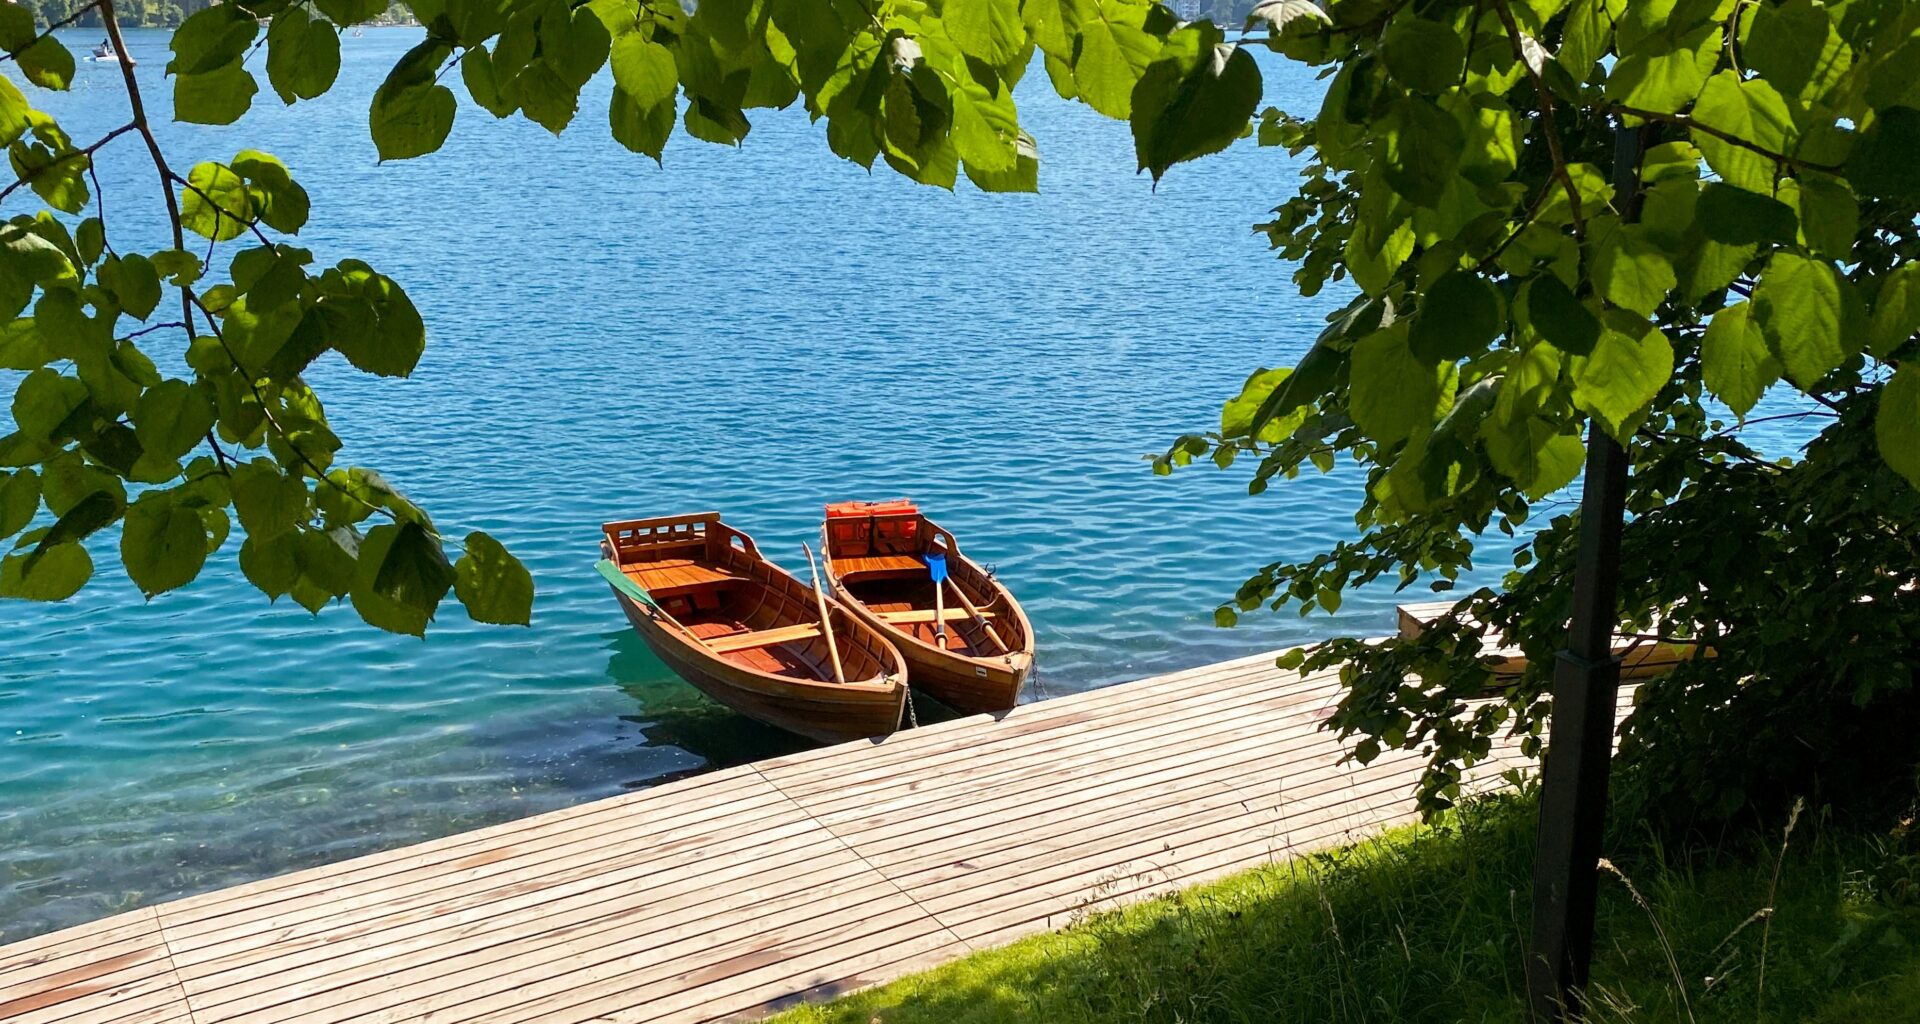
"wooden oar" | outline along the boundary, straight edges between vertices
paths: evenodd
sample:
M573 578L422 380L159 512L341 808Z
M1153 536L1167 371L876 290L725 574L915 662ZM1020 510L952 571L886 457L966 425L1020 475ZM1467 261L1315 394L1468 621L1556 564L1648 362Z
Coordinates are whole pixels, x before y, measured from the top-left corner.
M974 605L957 582L949 576L947 580L963 607L988 636L1001 648L1002 653L1011 654L1012 649L997 633L987 619Z
M803 548L810 566L813 585L816 595L822 631L827 644L835 681L844 685L846 681L833 632L829 610L815 557L809 545L803 542Z
M618 593L631 599L657 614L664 615L663 611L649 594L630 578L626 576L614 562L609 559L601 559L596 564L595 568L611 585Z

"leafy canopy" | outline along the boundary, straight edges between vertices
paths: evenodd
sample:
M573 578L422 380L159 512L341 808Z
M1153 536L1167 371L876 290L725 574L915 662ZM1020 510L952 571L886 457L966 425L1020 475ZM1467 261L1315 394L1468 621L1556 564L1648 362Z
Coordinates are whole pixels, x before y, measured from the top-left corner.
M1334 640L1284 660L1308 669L1341 666L1349 690L1334 720L1364 761L1393 746L1431 754L1422 794L1431 809L1454 799L1461 768L1486 754L1497 730L1515 730L1537 748L1554 651L1565 634L1577 516L1562 513L1522 540L1521 527L1581 473L1589 430L1625 445L1632 467L1623 570L1623 630L1713 650L1641 692L1625 746L1666 791L1728 811L1769 784L1806 786L1837 748L1878 753L1905 747L1864 743L1919 722L1911 656L1920 633L1920 352L1916 222L1920 198L1920 4L1878 0L1336 0L1313 31L1274 33L1271 46L1328 74L1324 103L1312 118L1265 111L1258 141L1309 156L1299 192L1261 226L1305 295L1342 280L1356 291L1292 371L1258 370L1226 407L1220 430L1181 438L1154 464L1163 473L1201 456L1259 459L1251 488L1349 460L1367 479L1358 540L1257 573L1215 617L1226 624L1258 606L1337 609L1343 591L1383 577L1449 591L1493 528L1500 555L1513 554L1504 592L1476 591L1421 639ZM1748 427L1784 417L1815 440L1794 458L1757 450ZM1516 686L1497 684L1485 651L1498 643L1523 647L1532 668Z
M174 163L143 114L99 140L74 140L8 80L0 77L0 135L17 175L1 199L31 191L46 208L0 225L0 367L23 372L12 403L14 431L0 440L0 540L13 539L0 571L0 595L54 601L78 592L95 570L87 538L119 524L121 567L149 597L190 583L240 521L239 567L271 599L287 596L312 611L344 597L374 626L420 635L449 592L480 622L527 623L534 593L529 573L495 538L473 530L456 544L379 472L349 464L304 371L333 355L375 376L408 376L423 356L427 328L400 284L358 259L322 266L294 241L314 211L292 168L257 148ZM368 131L383 161L423 157L440 149L462 116L524 117L558 134L580 116L582 86L605 71L614 84L604 123L624 147L660 162L676 125L707 143L740 144L757 109L803 105L835 153L864 167L882 163L916 181L952 189L961 174L988 192L1038 189L1039 144L1022 129L1011 92L1039 53L1057 90L1133 123L1141 166L1158 176L1176 163L1224 148L1245 133L1261 96L1258 67L1211 24L1183 25L1148 0L707 0L691 13L676 0L413 0L407 4L427 33L383 78L368 109ZM176 120L230 125L260 101L293 104L326 94L339 76L341 29L385 14L385 3L351 0L242 0L195 9L173 32L167 66ZM127 249L90 189L92 162L108 153L152 161L168 183L172 246L148 253ZM0 47L36 87L66 89L74 59L24 5L0 3ZM184 350L190 377L164 378L150 354L163 344ZM115 0L92 0L70 16L118 23ZM478 110L463 109L444 79L457 71Z
M1034 191L1044 146L1021 127L1012 89L1036 62L1058 93L1131 124L1138 166L1156 176L1247 136L1310 157L1297 190L1261 227L1308 296L1337 281L1355 292L1295 366L1258 370L1226 405L1219 431L1182 437L1155 466L1258 459L1251 488L1347 460L1368 477L1358 540L1256 574L1216 619L1268 604L1337 609L1344 591L1385 576L1445 589L1467 569L1486 530L1513 534L1579 474L1590 429L1624 444L1632 464L1624 624L1716 651L1642 693L1628 749L1712 749L1715 728L1787 751L1782 712L1835 729L1900 721L1887 702L1914 691L1908 660L1920 633L1913 526L1920 513L1920 274L1912 266L1920 189L1920 4L1875 0L1263 0L1237 43L1150 0L705 0L691 14L675 0L411 0L427 36L391 69L371 100L368 130L383 160L431 155L467 116L444 79L456 69L479 110L562 130L579 118L582 85L610 72L607 130L627 149L661 162L675 127L707 143L741 144L758 109L803 106L839 157L938 187ZM89 191L91 161L124 134L153 135L142 118L99 140L75 141L13 85L0 82L0 134L18 178L48 209L0 225L0 365L24 372L12 404L16 432L0 439L0 536L20 535L0 566L0 594L58 600L81 587L94 569L86 538L120 522L124 569L149 594L184 584L241 519L241 568L260 589L316 609L342 596L380 627L419 633L449 591L481 621L527 621L532 581L497 541L469 532L450 559L446 534L377 471L347 464L303 370L331 354L378 376L411 373L427 332L400 285L357 259L322 268L292 241L313 211L292 170L266 153L201 154L180 174L155 142L152 159L172 186L173 246L144 254L118 248ZM1515 544L1505 592L1479 591L1420 640L1327 642L1299 660L1344 667L1350 689L1334 721L1365 759L1391 745L1428 749L1427 804L1441 807L1497 729L1539 734L1546 665L1564 619L1575 517L1562 514ZM290 104L326 93L338 75L338 31L380 12L359 0L244 0L197 11L174 34L170 67L177 119L229 124L266 95ZM1246 47L1259 44L1326 71L1325 102L1311 118L1260 109L1260 75ZM18 5L0 4L0 45L35 87L66 88L73 58ZM1797 459L1758 453L1743 434L1766 399L1822 429ZM1535 669L1494 701L1482 647L1509 639L1527 649ZM163 380L147 351L183 345L192 378ZM1781 619L1800 624L1795 657L1779 643ZM1616 152L1619 128L1641 127L1635 147ZM1699 758L1671 775L1706 784Z

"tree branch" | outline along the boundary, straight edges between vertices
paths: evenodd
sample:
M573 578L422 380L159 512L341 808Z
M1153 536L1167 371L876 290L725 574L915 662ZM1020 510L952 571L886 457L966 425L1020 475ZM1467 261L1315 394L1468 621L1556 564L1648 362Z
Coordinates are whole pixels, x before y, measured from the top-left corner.
M1557 131L1554 100L1540 75L1527 58L1523 36L1512 14L1507 0L1495 0L1494 7L1507 31L1516 58L1525 70L1539 98L1541 109L1541 125L1552 162L1554 175L1562 184L1569 199L1571 215L1576 238L1584 240L1585 228L1578 188L1570 176Z
M119 136L137 128L137 124L129 123L113 130L105 136L86 147L60 155L50 162L17 179L0 192L0 203L21 187L27 185L47 171L76 157L91 158L92 154Z
M1811 162L1770 150L1751 141L1705 123L1685 114L1655 112L1616 103L1606 105L1604 109L1649 121L1668 124L1709 135L1728 143L1790 166L1836 174L1843 172L1842 166Z

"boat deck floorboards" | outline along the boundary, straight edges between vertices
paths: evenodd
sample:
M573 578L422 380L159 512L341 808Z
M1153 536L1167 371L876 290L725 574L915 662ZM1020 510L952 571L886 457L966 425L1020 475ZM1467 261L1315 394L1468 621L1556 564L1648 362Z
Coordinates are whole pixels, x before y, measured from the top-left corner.
M1393 753L1368 766L1340 765L1337 740L1319 728L1340 695L1333 673L1303 677L1260 655L908 731L717 771L635 793L185 899L0 947L0 1022L7 1024L368 1024L539 1021L689 1022L760 1015L788 1004L845 993L1116 906L1412 820L1417 757ZM1519 762L1511 749L1483 767L1490 774Z

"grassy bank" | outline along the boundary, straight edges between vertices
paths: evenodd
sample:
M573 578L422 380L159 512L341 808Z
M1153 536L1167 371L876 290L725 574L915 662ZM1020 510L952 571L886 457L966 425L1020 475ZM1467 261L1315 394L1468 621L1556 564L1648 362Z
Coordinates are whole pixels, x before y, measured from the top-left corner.
M968 1024L1005 1021L1438 1022L1520 1021L1525 1003L1520 951L1528 919L1533 807L1524 797L1487 800L1438 828L1404 829L1353 848L1248 873L1116 913L1093 916L1062 932L1037 937L825 1005L800 1008L778 1019L783 1024ZM1603 880L1596 969L1596 1021L1872 1021L1878 1024L1920 1020L1920 837L1894 820L1845 826L1813 810L1800 816L1782 850L1782 829L1671 845L1629 827L1613 845L1618 871Z

